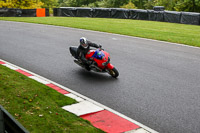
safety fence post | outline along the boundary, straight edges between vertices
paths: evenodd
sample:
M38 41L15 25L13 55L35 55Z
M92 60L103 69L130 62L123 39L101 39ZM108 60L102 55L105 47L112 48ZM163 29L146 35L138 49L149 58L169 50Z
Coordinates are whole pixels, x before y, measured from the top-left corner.
M3 113L1 109L1 106L0 108L0 133L3 133L5 130L4 125L4 123L3 120L4 122L3 117Z
M26 130L13 116L9 113L0 105L0 133L28 133L30 132Z

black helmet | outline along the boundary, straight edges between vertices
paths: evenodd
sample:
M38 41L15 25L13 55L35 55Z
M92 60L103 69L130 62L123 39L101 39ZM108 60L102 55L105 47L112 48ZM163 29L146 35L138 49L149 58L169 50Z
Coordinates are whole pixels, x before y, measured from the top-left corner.
M81 37L80 40L80 44L83 48L87 48L88 46L87 39L85 37Z

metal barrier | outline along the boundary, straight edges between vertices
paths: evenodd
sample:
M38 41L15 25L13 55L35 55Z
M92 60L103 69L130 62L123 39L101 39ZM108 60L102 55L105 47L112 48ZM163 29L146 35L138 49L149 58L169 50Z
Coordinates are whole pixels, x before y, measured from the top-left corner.
M16 120L15 119L11 114L9 114L0 104L0 133L29 133L29 131L28 131Z

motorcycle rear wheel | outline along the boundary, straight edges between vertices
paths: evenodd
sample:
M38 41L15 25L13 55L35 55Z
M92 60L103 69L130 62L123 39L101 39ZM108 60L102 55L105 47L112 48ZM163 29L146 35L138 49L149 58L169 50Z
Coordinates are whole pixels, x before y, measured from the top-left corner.
M113 69L109 70L109 74L113 77L116 78L120 75L119 74L118 70L114 67Z

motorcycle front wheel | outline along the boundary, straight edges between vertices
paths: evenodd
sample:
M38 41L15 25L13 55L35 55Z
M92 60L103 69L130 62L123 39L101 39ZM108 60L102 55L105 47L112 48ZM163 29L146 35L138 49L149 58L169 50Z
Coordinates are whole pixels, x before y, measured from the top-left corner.
M116 78L120 75L119 74L118 70L114 67L113 69L109 70L109 74L113 77Z

